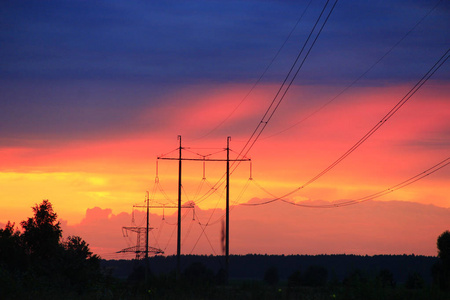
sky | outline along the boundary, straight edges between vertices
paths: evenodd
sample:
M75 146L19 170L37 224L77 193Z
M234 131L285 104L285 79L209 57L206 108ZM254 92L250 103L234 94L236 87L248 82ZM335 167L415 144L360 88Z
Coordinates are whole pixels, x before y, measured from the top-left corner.
M122 226L142 226L144 218L141 208L149 191L151 206L173 205L177 198L178 162L156 158L176 158L181 135L183 157L225 159L227 139L230 135L231 159L236 159L241 150L252 160L234 164L231 177L230 254L406 254L437 255L436 238L450 227L449 169L450 129L450 71L447 52L450 45L450 3L446 1L339 1L332 11L330 2L299 61L293 64L327 1L66 1L1 1L0 11L0 227L8 221L19 223L32 215L31 207L49 198L60 219L65 235L81 235L95 252L106 258L126 257L114 252L136 243L136 236L123 237ZM183 203L194 202L195 209L182 209L182 254L223 254L220 242L225 203L223 175L227 167L224 162L183 161ZM152 246L163 249L168 256L176 252L174 229L177 211L172 208L151 208ZM428 170L443 161L442 168L401 189L394 188L386 195L349 206L324 206L362 198L384 191ZM287 91L274 110L271 104L292 66L298 71ZM380 122L382 126L338 164L332 164ZM423 83L385 123L383 119L418 84ZM419 81L430 69L434 72L426 82ZM329 12L329 17L318 37L317 32ZM284 201L270 201L285 194ZM259 132L257 139L252 139L252 132Z

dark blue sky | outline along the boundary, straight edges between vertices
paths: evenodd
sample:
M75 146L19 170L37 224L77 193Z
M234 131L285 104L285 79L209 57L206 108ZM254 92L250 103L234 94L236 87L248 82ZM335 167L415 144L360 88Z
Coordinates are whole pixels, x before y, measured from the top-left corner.
M308 1L160 1L21 1L2 1L1 10L0 55L2 59L0 74L3 79L99 79L148 80L169 83L187 83L206 80L219 81L252 81L259 76L276 52L306 7ZM435 5L436 1L340 1L337 6L307 65L308 76L303 76L306 80L323 81L335 81L337 74L352 77L372 63L396 42ZM370 77L398 80L408 79L429 65L449 45L450 37L449 1L443 1L430 15L373 73ZM289 42L265 80L277 81L284 75L324 1L314 1Z
M15 137L84 135L87 131L118 126L144 106L157 105L168 91L195 84L253 83L262 73L282 44L310 1L2 1L0 5L0 93L0 109L2 144L12 143ZM340 85L344 86L359 76L381 57L439 2L438 7L357 84L374 86L413 82L422 76L450 45L450 1L429 1L421 0L387 1L340 1L297 79L295 84ZM314 0L289 40L263 79L267 83L279 83L284 77L325 1ZM433 78L446 81L450 80L450 68L446 64Z

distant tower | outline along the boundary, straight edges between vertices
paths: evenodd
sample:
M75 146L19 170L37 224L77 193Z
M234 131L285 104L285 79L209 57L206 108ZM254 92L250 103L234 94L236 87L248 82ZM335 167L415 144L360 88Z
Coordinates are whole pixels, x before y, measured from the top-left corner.
M155 254L163 254L164 252L163 250L149 246L144 243L143 242L148 231L153 230L153 228L141 227L134 226L132 227L122 227L123 237L128 237L128 232L133 232L137 234L136 245L131 247L125 248L116 253L121 253L134 252L136 255L136 261L147 256L149 252Z

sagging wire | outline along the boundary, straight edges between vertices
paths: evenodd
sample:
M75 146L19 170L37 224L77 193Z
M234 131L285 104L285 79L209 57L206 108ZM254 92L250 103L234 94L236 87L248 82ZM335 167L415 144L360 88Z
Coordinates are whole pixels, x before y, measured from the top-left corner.
M220 150L205 155L203 154L198 153L188 149L186 151L196 155L200 157L209 157L217 154L226 151L225 149L221 148L220 148ZM219 148L190 148L193 149L219 149Z
M163 230L164 224L164 217L160 222L159 228L158 229L158 233L156 238L159 242L159 239ZM158 248L160 248L159 245Z
M171 151L166 153L159 156L157 157L161 158L173 153L174 152L180 150L177 148Z
M169 225L173 225L173 229L170 237L169 238L165 247L163 250L165 251L167 248L169 244L172 239L175 232L177 228L178 223L172 224L166 221L164 222L168 224ZM182 217L182 221L186 218L188 211L186 211Z
M199 221L198 223L202 231L195 243L191 251L190 250L190 254L192 254L196 247L198 243L202 236L203 235L204 235L208 242L214 254L214 255L218 255L217 254L210 240L207 235L205 230L207 226L202 226Z
M224 124L236 111L248 97L253 91L260 82L279 55L284 47L303 18L310 6L313 0L310 0L309 2L301 14L299 18L278 50L270 62L266 67L262 73L247 93L241 100L238 105L234 108L228 116L215 127L211 130L202 136L197 139L202 139L210 134L216 130Z
M271 103L253 132L240 152L238 157L245 157L253 147L256 142L259 138L281 103L283 101L293 82L302 68L318 38L322 32L338 1L338 0L335 1L329 12L312 41L302 60L300 59L315 31L326 10L330 0L327 0L321 12L297 56L284 80L278 90ZM238 162L232 164L232 171L233 173L240 164L239 160ZM295 72L294 71L295 67L300 60L300 63ZM290 81L288 82L289 77L291 77Z
M429 168L422 172L412 177L386 189L376 193L367 196L352 200L348 200L343 202L338 202L330 204L324 205L311 205L293 202L288 200L281 197L277 197L265 189L255 181L254 182L260 189L267 193L274 198L270 200L262 202L256 203L243 203L239 205L246 206L256 206L265 205L279 200L283 202L291 205L309 208L334 208L346 206L361 203L366 201L375 199L398 190L418 181L434 173L450 164L450 157L449 157Z
M152 234L152 236L153 236L155 240L155 245L158 246L156 247L160 249L161 248L158 241L157 237L155 235L154 230L151 230Z
M436 9L443 0L439 0L418 22L407 32L386 52L379 58L366 70L349 84L345 87L336 95L311 113L294 124L280 131L260 139L263 140L271 138L289 130L297 126L310 118L322 110L331 103L342 95L360 80L366 75L387 56L412 32Z
M341 162L353 152L367 140L399 110L434 74L448 59L450 55L447 54L450 52L450 47L447 50L429 70L416 83L406 94L394 107L390 109L388 113L378 122L362 137L351 147L334 162L304 184L289 192L280 197L274 197L274 199L264 202L267 204L281 199L290 196L298 191L303 189L317 180L327 173Z
M185 246L184 245L191 231L193 223L194 223L194 219L193 221L192 219L189 225L188 229L185 235L182 240L181 245L181 246Z

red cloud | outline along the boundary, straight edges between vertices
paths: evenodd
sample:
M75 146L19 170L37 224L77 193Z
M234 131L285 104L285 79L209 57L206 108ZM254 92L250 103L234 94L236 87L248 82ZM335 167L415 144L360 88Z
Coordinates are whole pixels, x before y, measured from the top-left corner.
M358 254L399 254L436 255L436 239L439 234L448 229L448 221L450 217L450 209L408 202L386 201L369 201L357 205L331 209L317 209L293 207L285 203L277 202L263 206L235 206L231 211L230 220L230 253L235 254L258 253L285 254L333 254L337 253ZM128 244L122 236L121 227L131 225L131 215L127 213L112 214L111 210L96 207L87 210L86 216L80 224L69 226L63 221L64 235L76 234L81 236L90 244L93 251L106 258L120 258L115 252L135 244L135 236L128 240ZM183 210L182 237L182 254L221 254L221 234L224 211L220 209L201 210L196 206L194 215L191 210ZM164 221L161 215L150 213L150 226L154 228L150 235L150 245L165 250L166 254L176 254L176 213L166 214ZM144 212L136 212L134 216L136 225L145 226Z

